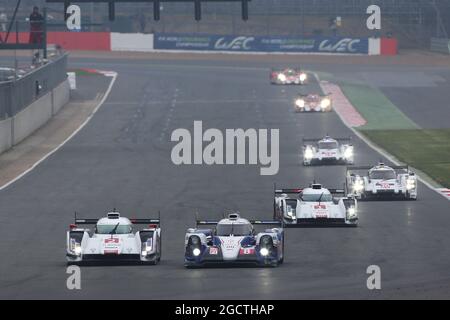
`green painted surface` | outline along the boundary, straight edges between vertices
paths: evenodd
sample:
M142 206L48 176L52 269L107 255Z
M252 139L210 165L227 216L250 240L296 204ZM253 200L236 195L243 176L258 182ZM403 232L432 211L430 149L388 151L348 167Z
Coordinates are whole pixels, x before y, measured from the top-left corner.
M339 85L346 96L353 105L367 121L367 124L359 129L368 130L377 130L408 129L418 129L418 126L394 105L382 92L375 88L370 87L366 85L362 85L343 83Z

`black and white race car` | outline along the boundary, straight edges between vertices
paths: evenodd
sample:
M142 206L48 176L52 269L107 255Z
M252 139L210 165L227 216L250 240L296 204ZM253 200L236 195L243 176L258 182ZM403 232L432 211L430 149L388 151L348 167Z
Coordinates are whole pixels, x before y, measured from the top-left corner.
M247 264L259 266L277 266L284 262L284 232L280 221L249 220L241 218L239 214L235 213L223 219L219 220L197 220L197 227L188 229L185 238L185 267L198 267L217 264L227 265L232 264L236 265ZM268 226L274 226L274 228L267 229L261 232L256 232L254 227L259 225Z
M377 166L347 167L347 189L352 192L357 199L398 199L417 200L417 177L414 172L410 171L408 166L388 166L380 162ZM365 170L365 174L359 174L357 173Z
M161 236L160 219L129 219L121 216L119 212L114 211L109 213L105 217L98 219L82 219L75 217L75 224L70 225L70 229L67 233L66 248L66 256L68 264L80 264L90 262L132 262L140 264L157 264L161 258ZM133 225L147 225L147 227L135 232L133 230ZM94 230L79 227L79 225L91 225L96 226Z
M354 148L351 143L351 138L332 138L328 135L323 138L313 139L303 139L302 159L305 166L320 164L346 164L350 165L354 163Z
M286 228L293 227L356 227L358 222L357 203L356 198L347 196L344 189L331 189L325 188L319 184L315 183L306 188L294 189L277 189L275 185L274 215L274 219L281 220ZM295 195L293 198L289 195Z

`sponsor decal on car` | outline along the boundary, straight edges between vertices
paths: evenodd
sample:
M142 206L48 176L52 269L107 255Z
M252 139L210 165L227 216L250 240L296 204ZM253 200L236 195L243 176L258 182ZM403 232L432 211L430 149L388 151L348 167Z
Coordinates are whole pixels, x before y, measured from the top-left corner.
M255 249L253 248L241 248L240 251L240 255L251 255L255 253Z

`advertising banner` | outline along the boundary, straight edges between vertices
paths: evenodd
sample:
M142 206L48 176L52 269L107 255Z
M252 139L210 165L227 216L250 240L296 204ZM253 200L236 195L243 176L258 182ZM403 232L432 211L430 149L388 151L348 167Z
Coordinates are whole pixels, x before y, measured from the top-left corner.
M275 36L261 37L246 36L198 35L166 34L156 33L154 37L154 49L159 50L188 50L211 51L250 52L266 52L319 53L365 54L368 54L369 49L368 38L335 37L279 37Z

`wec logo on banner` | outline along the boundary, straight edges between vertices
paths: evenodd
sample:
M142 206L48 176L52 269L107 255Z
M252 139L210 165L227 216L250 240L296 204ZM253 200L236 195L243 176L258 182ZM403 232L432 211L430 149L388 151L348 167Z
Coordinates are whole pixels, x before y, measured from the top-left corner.
M325 40L320 43L319 47L319 51L322 52L329 52L346 53L350 52L351 53L355 53L359 51L358 47L356 46L360 44L361 40L359 39L344 38L335 43L331 40Z
M214 46L215 49L220 50L251 50L250 43L255 41L255 37L246 37L243 36L235 38L229 42L226 41L224 37L221 38L217 40Z

